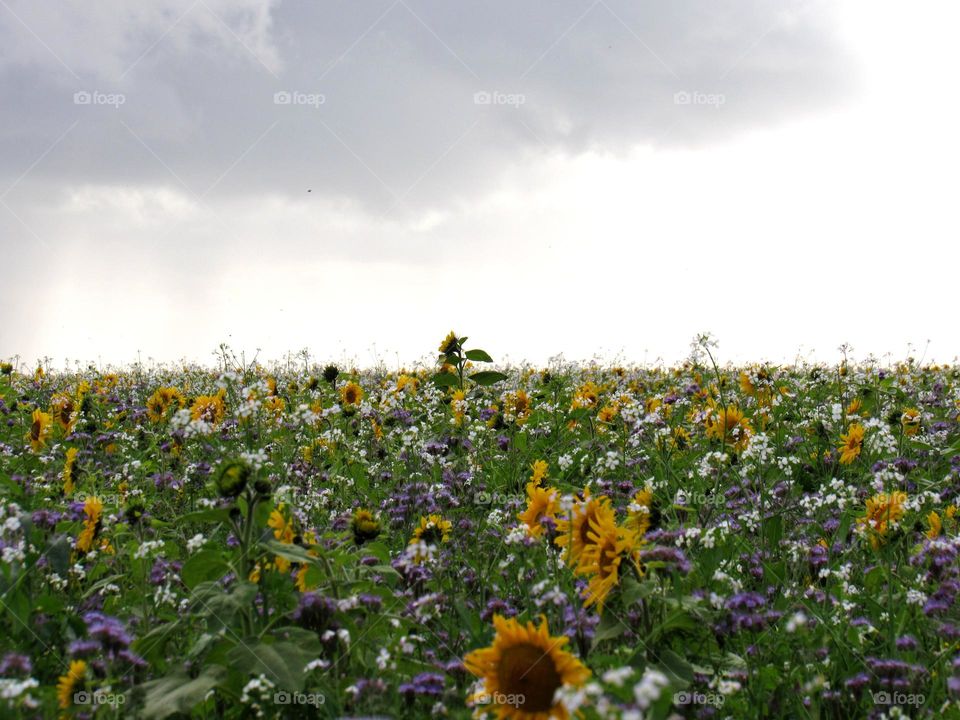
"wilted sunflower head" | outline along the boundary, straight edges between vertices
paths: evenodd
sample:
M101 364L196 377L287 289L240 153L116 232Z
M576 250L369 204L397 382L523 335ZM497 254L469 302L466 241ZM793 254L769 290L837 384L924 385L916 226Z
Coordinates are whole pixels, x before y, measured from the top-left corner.
M222 497L231 498L236 498L243 492L252 474L252 470L249 465L241 461L234 461L226 464L222 467L216 481L217 488Z
M328 383L332 384L336 380L339 375L339 368L333 364L329 364L324 368L323 373L323 379Z
M492 621L497 632L491 646L473 651L465 656L464 665L468 671L483 681L483 689L472 698L497 713L498 720L546 720L550 718L569 718L569 712L560 700L555 699L557 690L565 686L579 687L590 675L590 671L575 657L563 648L569 640L565 636L551 637L546 620L543 616L538 628L530 621L524 626L515 619L495 615Z

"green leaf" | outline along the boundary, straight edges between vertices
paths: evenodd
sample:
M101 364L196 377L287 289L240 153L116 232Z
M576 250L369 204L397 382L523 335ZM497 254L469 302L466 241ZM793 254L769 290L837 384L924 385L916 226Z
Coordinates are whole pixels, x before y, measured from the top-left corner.
M193 555L184 563L181 573L181 577L187 588L192 590L201 582L218 580L228 573L231 569L229 564L223 557L219 551L211 550L201 550Z
M657 653L663 667L672 675L679 680L689 683L693 681L694 674L692 665L684 658L668 648Z
M432 378L433 382L438 386L443 387L452 387L459 384L458 378L455 374L442 372L440 373L436 373Z
M466 352L466 359L477 362L491 363L494 361L486 351L479 349L473 349Z
M209 691L223 681L227 674L226 668L216 665L212 665L205 668L197 678L192 679L184 674L173 675L145 683L142 687L145 693L145 705L142 711L142 717L148 720L161 720L178 713L189 714L192 708L201 702Z
M298 692L302 690L306 679L305 666L319 655L320 651L319 641L305 645L300 637L297 642L282 641L273 643L261 642L242 642L229 652L229 656L234 665L242 672L253 675L263 674L279 688L291 692Z
M265 549L274 554L291 561L309 565L315 565L319 563L318 558L308 554L307 550L300 546L292 544L285 544L275 540L269 540L260 544Z
M480 371L469 376L471 380L480 385L484 386L488 386L507 379L508 376L503 373L495 371Z
M180 522L185 523L210 523L225 522L229 520L229 509L225 508L211 508L207 509L188 513L180 517Z
M606 613L602 618L597 628L593 640L593 647L596 647L602 641L616 638L622 635L629 628L613 613Z

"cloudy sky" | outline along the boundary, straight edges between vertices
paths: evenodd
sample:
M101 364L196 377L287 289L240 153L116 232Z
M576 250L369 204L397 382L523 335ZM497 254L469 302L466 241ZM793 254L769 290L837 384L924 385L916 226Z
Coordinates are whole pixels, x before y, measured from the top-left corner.
M850 342L857 353L948 360L960 353L960 335L954 331L960 100L954 76L960 56L954 37L960 6L949 2L750 0L531 0L526 2L423 0L140 0L0 1L0 356L123 363L138 358L207 360L220 342L272 359L308 347L315 358L398 364L428 355L451 326L503 360L542 362L555 354L643 361L682 358L693 336L707 329L719 338L722 358L737 360L837 359L839 344Z

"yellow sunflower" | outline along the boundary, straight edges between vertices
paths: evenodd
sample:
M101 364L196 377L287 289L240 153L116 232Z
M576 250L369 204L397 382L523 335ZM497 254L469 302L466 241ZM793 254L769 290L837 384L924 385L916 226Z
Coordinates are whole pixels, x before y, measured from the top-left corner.
M942 531L942 522L938 513L932 510L927 516L927 520L929 528L925 534L927 538L932 539L938 538Z
M531 467L532 473L529 480L532 484L539 486L541 485L544 479L546 479L549 467L547 462L543 460L536 460Z
M901 415L901 425L906 435L913 436L919 432L921 424L921 418L919 410L915 408L906 408Z
M58 702L60 709L68 709L73 703L73 697L78 687L82 687L86 672L87 666L86 662L82 660L72 660L67 673L58 679L57 690Z
M526 525L528 534L533 537L540 537L543 532L542 519L546 517L556 519L556 513L560 510L559 493L558 489L541 487L532 481L527 484L527 507L525 511L517 516L520 521Z
M282 543L288 545L293 543L295 536L293 520L289 521L284 517L283 511L284 504L280 503L271 513L267 523L269 527L273 529L275 538ZM282 574L289 570L291 565L290 561L279 555L275 557L275 564L277 568Z
M857 520L858 524L868 532L872 547L876 549L881 545L891 525L901 520L905 512L904 504L908 501L906 493L901 491L895 491L890 493L880 493L866 500L866 514Z
M467 407L465 392L459 389L453 392L450 404L451 410L453 413L456 425L461 425L463 421Z
M484 688L471 699L489 702L485 707L496 713L498 720L548 720L552 718L567 720L571 715L562 702L555 699L556 691L565 686L580 687L591 673L578 659L564 649L569 639L563 636L555 637L550 636L546 619L542 616L539 628L529 621L524 627L515 619L494 615L493 622L496 632L492 646L472 651L464 657L464 665L470 673L483 680Z
M592 543L590 536L591 526L597 523L614 522L614 512L607 497L601 496L594 498L590 496L589 489L585 489L583 499L576 502L570 512L570 517L558 520L557 525L558 536L554 541L557 546L564 548L564 556L570 567L576 566L585 548Z
M865 428L858 423L852 423L849 427L848 432L840 437L842 444L837 448L841 455L839 460L840 464L852 464L861 453L865 432Z
M224 401L225 395L225 389L220 389L217 394L213 395L198 396L191 407L191 416L192 420L202 420L212 425L216 425L224 418L226 410Z
M39 452L46 446L48 438L50 434L52 422L52 416L38 408L33 411L31 428L25 439L29 440L31 447L34 452Z
M652 489L648 486L636 493L628 509L628 515L627 526L635 535L638 539L643 538L650 527L652 519L652 513L653 493Z
M72 495L74 488L74 466L78 452L78 448L72 447L67 449L66 454L63 473L64 484L63 486L65 496Z
M340 396L343 405L358 406L364 397L364 393L361 387L356 383L351 381L342 386L340 390Z
M53 418L62 429L67 433L71 432L76 421L75 411L76 407L73 398L66 394L57 394L51 400L51 413Z
M721 441L725 444L731 445L735 451L742 452L748 445L752 429L749 422L740 409L734 406L728 406L711 414L708 418L706 424L706 433L709 438Z
M412 545L422 541L428 544L433 544L446 543L449 539L452 528L452 523L436 514L430 514L429 516L420 518L419 525L414 531L409 544Z
M458 348L458 339L454 332L450 331L438 347L439 352L445 355L452 353Z
M377 519L370 511L361 508L354 513L351 520L351 527L356 545L360 545L367 541L375 539L381 533L381 527L380 523Z
M590 577L584 608L596 604L598 612L602 612L605 601L611 590L619 584L619 570L621 562L630 552L635 544L635 536L630 530L618 527L612 518L604 517L595 520L589 533L590 542L582 552L576 574Z
M89 552L93 546L94 541L101 526L103 507L102 501L97 497L93 496L86 499L84 505L84 513L86 517L84 521L84 527L77 539L76 544L76 549L84 553Z

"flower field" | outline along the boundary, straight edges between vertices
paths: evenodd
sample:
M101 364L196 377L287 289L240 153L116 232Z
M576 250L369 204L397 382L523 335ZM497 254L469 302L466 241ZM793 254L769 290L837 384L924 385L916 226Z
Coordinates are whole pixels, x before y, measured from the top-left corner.
M437 363L393 371L292 363L267 367L239 361L224 349L218 367L131 367L114 371L0 366L0 717L287 718L751 718L960 717L960 540L960 367L845 359L835 365L725 366L708 338L699 338L688 361L673 367L553 363L548 367L500 367L469 339L451 333L440 343Z

